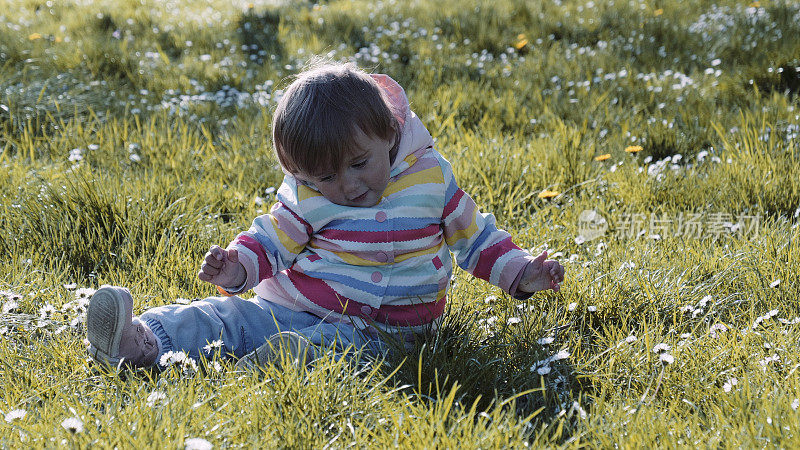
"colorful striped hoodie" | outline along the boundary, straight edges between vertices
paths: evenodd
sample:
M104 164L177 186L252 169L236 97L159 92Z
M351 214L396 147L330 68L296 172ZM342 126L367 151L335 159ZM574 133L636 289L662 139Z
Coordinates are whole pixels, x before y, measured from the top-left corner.
M449 162L436 151L430 134L412 110L403 89L387 75L372 75L379 85L387 92L402 130L398 153L391 165L389 182L380 202L372 207L349 207L331 203L311 185L301 183L289 174L285 177L269 213L255 218L249 230L238 235L228 247L238 249L239 258L247 273L245 284L227 291L240 292L253 288L260 297L298 311L307 311L329 322L348 321L362 328L372 325L387 331L419 331L434 324L444 311L447 291L452 273L452 252L458 265L475 276L485 280L520 298L529 296L516 289L522 272L532 257L513 243L508 232L496 229L494 215L481 213L470 196L458 187Z

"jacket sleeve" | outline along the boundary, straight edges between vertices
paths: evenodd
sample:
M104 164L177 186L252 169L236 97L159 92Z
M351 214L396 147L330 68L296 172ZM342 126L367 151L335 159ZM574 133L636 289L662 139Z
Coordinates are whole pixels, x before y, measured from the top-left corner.
M239 258L247 273L246 282L241 286L230 287L221 286L226 291L232 293L241 293L254 287L263 280L272 277L278 272L289 268L306 246L313 231L311 225L298 214L299 208L296 185L285 182L278 191L277 200L271 208L269 213L256 217L248 230L241 233L231 242L228 248L238 250Z
M532 259L528 253L513 243L510 234L496 227L494 215L481 212L472 198L458 187L449 162L439 155L440 163L443 173L445 190L442 223L445 241L454 255L459 266L476 277L485 280L518 298L528 298L529 294L517 292L516 288L522 273L527 265Z

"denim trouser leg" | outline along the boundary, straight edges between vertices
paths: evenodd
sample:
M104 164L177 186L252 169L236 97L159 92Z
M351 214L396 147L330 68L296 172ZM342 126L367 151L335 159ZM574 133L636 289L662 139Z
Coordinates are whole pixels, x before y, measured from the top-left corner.
M222 355L240 357L252 351L273 335L282 331L293 331L305 337L314 345L327 346L336 341L338 351L351 345L357 348L365 347L366 352L375 355L384 351L384 346L377 340L369 338L351 324L341 323L329 323L307 312L297 312L257 297L246 299L234 297L211 297L184 305L175 304L153 308L140 315L140 319L147 324L161 341L161 350L159 357L168 351L182 351L192 358L198 359L202 355L209 356L202 348L214 340L221 340L223 344L220 350Z

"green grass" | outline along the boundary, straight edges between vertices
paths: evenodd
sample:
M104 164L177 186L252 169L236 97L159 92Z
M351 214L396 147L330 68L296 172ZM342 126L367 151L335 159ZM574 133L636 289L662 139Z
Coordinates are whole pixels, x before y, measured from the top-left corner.
M0 394L0 447L182 447L199 437L218 447L525 447L795 447L799 445L800 236L800 40L800 5L790 1L763 1L753 6L734 1L532 2L513 0L442 2L255 2L52 2L7 0L0 16ZM234 375L229 364L118 373L92 365L83 349L85 302L77 289L108 283L131 287L136 310L215 294L213 287L196 280L200 260L211 244L225 244L268 206L282 175L272 154L269 125L277 94L314 54L350 60L399 80L463 187L526 248L549 248L567 269L561 293L540 292L523 304L462 272L456 273L443 329L411 352L380 361L322 361L312 370L270 368L263 379ZM579 215L595 209L610 225L603 237L581 241ZM661 221L660 239L650 238L649 222L630 232L630 219ZM679 221L695 214L703 229L692 236ZM663 365L653 347L667 343L674 363ZM71 432L61 423L79 417L81 428ZM759 227L729 230L741 218ZM539 198L543 190L558 192L554 198Z

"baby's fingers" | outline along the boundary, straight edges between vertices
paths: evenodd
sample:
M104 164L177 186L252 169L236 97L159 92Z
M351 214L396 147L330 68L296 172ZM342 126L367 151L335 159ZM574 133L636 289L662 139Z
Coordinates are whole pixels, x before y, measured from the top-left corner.
M235 263L239 261L238 256L238 251L235 249L229 249L231 250L227 250L227 259L231 262Z
M224 265L224 259L221 257L217 258L210 250L205 256L203 265L219 269Z
M212 277L218 275L222 269L218 267L215 267L204 262L201 266L201 273L204 273Z

